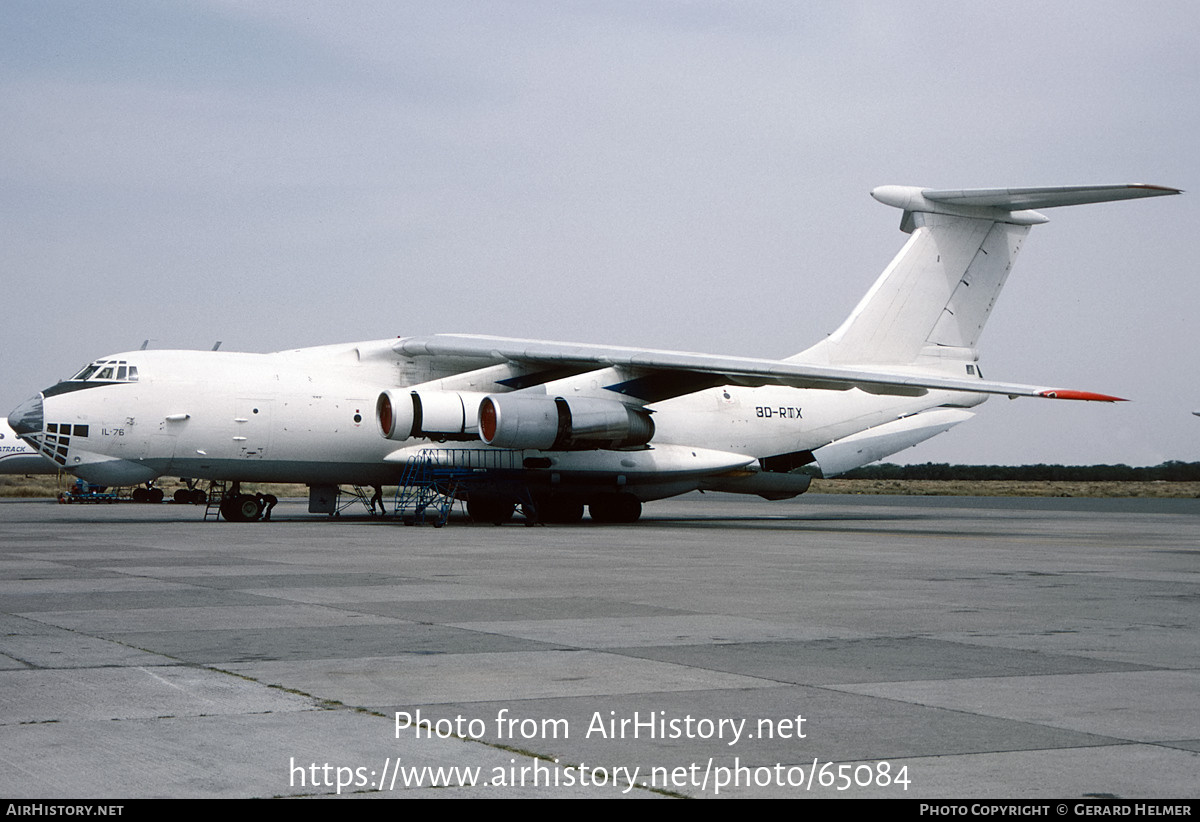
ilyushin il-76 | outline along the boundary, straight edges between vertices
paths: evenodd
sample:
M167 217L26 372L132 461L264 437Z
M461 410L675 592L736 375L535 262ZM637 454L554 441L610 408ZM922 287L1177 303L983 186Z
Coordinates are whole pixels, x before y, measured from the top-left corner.
M978 368L977 342L1030 227L1047 221L1037 209L1174 194L1179 190L1148 184L1010 189L939 190L887 185L871 192L876 200L902 210L901 228L910 238L837 331L800 353L781 360L457 334L408 337L260 354L217 351L136 351L103 357L16 408L7 419L15 432L64 469L98 485L133 485L168 475L233 483L232 497L222 509L227 519L256 520L261 503L240 487L253 482L305 483L316 496L342 485L396 484L418 457L455 473L453 492L476 520L503 521L520 505L528 518L549 522L579 521L586 507L596 522L637 521L644 503L700 489L788 499L808 489L812 462L828 477L877 460L967 421L988 395L1112 402L1119 398L1093 392L987 381Z

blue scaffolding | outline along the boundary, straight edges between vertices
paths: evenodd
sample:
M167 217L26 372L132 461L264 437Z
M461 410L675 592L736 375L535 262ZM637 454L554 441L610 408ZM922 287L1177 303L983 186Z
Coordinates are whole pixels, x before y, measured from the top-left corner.
M407 525L428 524L440 527L446 523L455 501L468 497L472 490L495 483L508 473L521 471L523 452L517 450L465 448L428 448L421 450L408 459L396 492L394 515Z

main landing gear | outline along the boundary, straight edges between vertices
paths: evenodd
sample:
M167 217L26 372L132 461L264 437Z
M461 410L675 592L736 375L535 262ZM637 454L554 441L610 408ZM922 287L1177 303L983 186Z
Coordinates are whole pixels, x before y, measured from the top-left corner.
M520 502L521 508L527 524L574 524L583 520L585 507L583 499L567 496L548 496ZM594 523L634 523L641 517L642 504L634 495L625 493L613 493L598 496L592 499L587 507ZM517 501L497 495L474 493L467 498L467 511L473 522L500 525L512 520Z
M515 508L515 502L498 496L476 493L471 493L466 502L467 512L473 522L500 525L507 523L512 519Z
M640 500L630 494L624 493L603 495L594 499L589 505L589 512L593 521L600 523L634 523L640 518L642 507Z
M183 488L179 488L174 492L173 499L176 504L182 504L203 505L207 504L208 498L208 494L200 485L200 483L192 479L181 479L187 486Z

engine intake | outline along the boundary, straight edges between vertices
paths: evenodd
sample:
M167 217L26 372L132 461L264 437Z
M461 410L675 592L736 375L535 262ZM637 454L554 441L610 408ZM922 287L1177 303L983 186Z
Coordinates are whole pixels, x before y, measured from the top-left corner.
M388 439L401 441L416 437L444 440L477 440L478 411L480 402L486 395L478 392L430 391L412 391L407 393L387 390L381 393L377 401L376 416L382 435Z
M601 399L518 395L488 395L479 404L479 431L481 439L488 445L503 448L543 450L571 450L608 449L645 445L653 437L655 428L648 412L632 409L619 402Z

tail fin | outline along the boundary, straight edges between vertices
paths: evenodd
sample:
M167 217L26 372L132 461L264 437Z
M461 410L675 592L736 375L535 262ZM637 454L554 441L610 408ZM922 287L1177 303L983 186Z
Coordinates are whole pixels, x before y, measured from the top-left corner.
M887 185L871 191L873 198L903 210L901 230L913 235L838 330L813 347L793 357L793 361L835 364L933 365L951 361L957 374L959 363L975 361L977 341L1030 227L1048 220L1033 209L1181 193L1175 188L1141 185L1007 189L939 190Z

